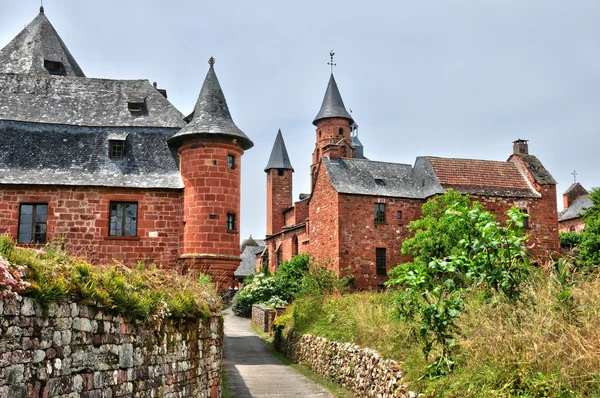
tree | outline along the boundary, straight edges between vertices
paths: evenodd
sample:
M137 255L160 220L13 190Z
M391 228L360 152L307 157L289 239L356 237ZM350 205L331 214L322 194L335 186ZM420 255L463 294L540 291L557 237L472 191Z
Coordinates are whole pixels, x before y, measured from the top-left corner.
M595 267L600 266L600 187L595 187L589 195L593 205L585 209L585 213L582 218L585 222L586 226L581 236L581 241L579 245L579 254L578 263L583 266L590 267Z
M466 291L475 286L494 292L501 292L512 300L519 296L520 286L529 272L530 265L526 247L527 236L523 232L523 219L527 216L514 207L507 212L508 218L504 226L500 225L492 214L484 210L478 202L470 203L470 198L451 190L444 195L439 196L423 204L423 218L410 223L409 229L416 234L403 243L402 253L413 255L413 261L401 264L390 272L391 278L387 285L401 287L396 300L397 306L396 313L401 319L416 320L419 324L418 335L423 344L423 352L427 360L433 348L439 347L441 353L428 368L428 376L435 377L451 372L454 364L453 357L457 348L454 337L458 329L456 322L464 307Z
M591 221L600 219L600 187L595 187L597 188L593 188L589 195L592 202L592 206L585 209L585 212L582 218L586 224Z

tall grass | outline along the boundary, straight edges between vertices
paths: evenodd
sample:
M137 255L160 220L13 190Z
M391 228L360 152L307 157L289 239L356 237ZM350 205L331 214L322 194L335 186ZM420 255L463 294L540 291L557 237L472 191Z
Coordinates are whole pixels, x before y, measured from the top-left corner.
M500 297L490 297L476 290L469 294L466 309L459 319L460 333L456 338L460 348L457 367L451 375L434 380L419 380L427 367L415 336L417 325L401 322L393 316L393 292L379 293L364 293L341 296L332 296L321 300L305 298L296 301L290 310L293 316L288 326L299 332L316 334L336 341L349 341L376 349L386 357L395 359L403 364L411 390L422 392L428 396L493 397L576 397L600 396L600 274L575 278L571 288L572 302L566 306L561 298L561 287L546 275L537 275L527 284L522 301L511 302Z
M0 236L0 255L14 265L21 265L25 267L24 279L31 285L20 294L31 296L45 308L52 303L68 297L73 300L81 302L93 302L104 307L109 311L122 314L132 319L172 317L189 317L208 316L211 310L218 310L220 305L214 286L204 275L196 279L180 276L175 273L157 269L156 266L140 264L133 268L126 267L119 263L92 265L80 259L69 256L56 244L48 244L43 251L20 248L7 236Z

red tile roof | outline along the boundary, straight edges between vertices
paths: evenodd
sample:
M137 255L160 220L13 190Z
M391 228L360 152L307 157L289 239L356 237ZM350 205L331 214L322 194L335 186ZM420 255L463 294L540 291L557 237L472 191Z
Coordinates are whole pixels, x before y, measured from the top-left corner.
M539 196L527 182L525 177L513 162L509 162L463 159L427 157L440 184L445 188L453 188L463 193L486 195L511 196Z

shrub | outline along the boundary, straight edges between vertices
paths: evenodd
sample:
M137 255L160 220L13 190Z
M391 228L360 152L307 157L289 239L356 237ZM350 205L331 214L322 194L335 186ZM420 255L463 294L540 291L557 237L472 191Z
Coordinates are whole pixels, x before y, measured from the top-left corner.
M414 255L414 260L400 265L391 271L388 285L402 287L397 298L397 315L404 320L417 320L420 324L418 333L425 358L436 348L440 350L439 355L429 367L426 375L435 377L449 373L454 365L454 355L457 349L455 337L459 329L456 321L464 309L466 291L472 287L481 287L487 291L498 291L504 293L510 300L518 297L523 283L528 275L530 267L525 245L527 238L522 231L524 214L514 207L507 212L508 219L505 226L500 226L493 215L488 212L477 202L471 204L469 198L450 190L445 194L427 202L423 207L423 218L410 223L410 230L417 233L403 243L402 253Z
M560 232L559 235L560 247L564 249L571 249L577 246L581 243L582 239L582 235L578 233L572 232Z
M314 261L307 252L294 257L290 260L284 261L281 262L275 274L275 282L277 286L277 293L283 300L290 301L299 295L302 285L302 281L304 277L309 271L311 265Z
M596 267L600 266L600 215L597 219L588 218L586 222L586 226L584 231L581 235L581 241L579 245L579 252L578 265L586 267Z
M247 317L251 316L252 309L252 305L268 301L272 297L276 295L277 291L274 277L266 276L261 273L255 275L250 280L246 279L246 282L241 290L234 296L232 303L232 309L235 314L239 316Z

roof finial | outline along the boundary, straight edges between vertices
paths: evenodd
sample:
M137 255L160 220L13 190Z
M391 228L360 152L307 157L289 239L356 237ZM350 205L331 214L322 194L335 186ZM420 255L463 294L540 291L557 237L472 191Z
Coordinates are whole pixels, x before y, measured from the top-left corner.
M578 182L576 180L576 176L579 174L575 172L577 171L574 170L573 173L571 173L574 177L574 183Z
M213 68L215 63L215 58L211 56L208 62L210 66L210 68Z
M42 13L44 13L43 0L40 0L40 13L44 14Z
M334 56L335 54L332 49L330 52L330 62L326 63L331 66L331 72L333 75L333 67L337 65L338 64L334 63Z

